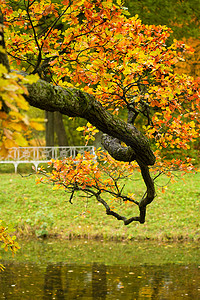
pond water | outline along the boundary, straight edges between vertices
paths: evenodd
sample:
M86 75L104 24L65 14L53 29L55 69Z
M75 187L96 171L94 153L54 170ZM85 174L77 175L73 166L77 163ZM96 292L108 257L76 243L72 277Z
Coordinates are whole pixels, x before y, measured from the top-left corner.
M133 242L127 243L83 241L71 241L47 240L45 241L34 241L21 243L22 248L18 254L13 258L6 258L3 252L4 259L3 263L6 268L5 271L0 273L0 299L92 299L121 299L125 300L142 299L200 299L200 256L199 245L187 243L181 244L163 244L148 242Z

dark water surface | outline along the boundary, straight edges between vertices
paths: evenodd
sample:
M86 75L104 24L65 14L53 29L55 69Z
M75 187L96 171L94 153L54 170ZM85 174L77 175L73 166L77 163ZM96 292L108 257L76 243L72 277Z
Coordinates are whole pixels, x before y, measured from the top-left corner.
M3 252L4 259L3 263L6 268L4 272L0 273L0 299L93 299L121 299L125 300L142 299L191 299L196 300L200 299L200 253L198 244L163 244L148 242L135 242L125 243L81 241L48 241L35 241L23 243L20 252L14 259L10 258L6 259Z

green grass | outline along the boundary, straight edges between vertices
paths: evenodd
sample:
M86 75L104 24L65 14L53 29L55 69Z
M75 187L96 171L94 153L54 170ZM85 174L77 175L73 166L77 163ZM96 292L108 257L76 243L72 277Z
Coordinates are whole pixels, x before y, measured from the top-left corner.
M69 194L60 190L54 192L50 186L41 184L36 186L35 181L35 175L26 177L22 177L18 174L9 173L0 173L1 182L0 193L0 211L1 219L7 222L11 222L15 224L17 230L17 234L27 238L32 237L46 235L70 239L71 238L86 238L90 239L98 238L110 240L112 239L117 240L145 239L170 241L199 240L200 238L199 222L200 218L200 173L184 175L184 181L181 179L172 184L168 184L164 194L159 186L167 185L168 179L159 177L157 184L157 196L153 202L148 206L147 212L146 223L142 225L138 223L132 223L128 226L124 226L123 222L106 215L104 207L96 202L93 198L89 199L76 196L71 205L68 201L69 199ZM139 180L139 174L136 174L132 182L128 183L128 191L135 193L137 199L139 200L144 191L144 184ZM113 204L118 211L119 209L124 216L135 216L138 214L137 207L131 204Z

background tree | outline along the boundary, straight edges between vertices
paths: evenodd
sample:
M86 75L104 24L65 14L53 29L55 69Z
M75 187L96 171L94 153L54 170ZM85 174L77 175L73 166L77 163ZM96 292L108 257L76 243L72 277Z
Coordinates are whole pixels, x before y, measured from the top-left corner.
M35 129L38 130L42 130L43 128L40 124L35 121L28 118L26 113L29 107L28 104L22 95L27 93L27 89L20 82L24 81L31 83L35 80L30 76L25 78L21 75L14 73L10 74L10 67L5 49L5 45L3 31L3 17L0 13L0 119L0 155L2 156L7 155L8 148L19 146L27 146L31 135L31 130ZM37 80L37 77L34 79Z
M199 1L195 0L184 0L180 1L172 0L160 0L156 1L148 0L125 0L124 5L128 7L130 14L138 14L141 19L147 24L161 25L165 25L169 27L173 30L173 37L177 39L181 39L184 37L188 38L192 37L199 38L199 29L200 5Z
M142 21L146 24L162 25L166 25L172 29L170 40L172 42L174 38L183 40L187 44L191 45L195 49L194 55L185 57L185 62L181 61L176 67L179 73L183 72L191 75L195 77L200 76L199 70L200 60L200 42L199 44L200 29L199 31L200 25L199 21L200 19L200 5L199 1L193 0L185 0L181 1L169 0L165 1L157 0L159 1L143 0L126 0L124 5L128 7L130 12L130 16L133 15L138 14Z
M89 122L86 127L82 128L85 135L93 137L96 128L104 133L102 143L110 155L97 151L98 161L85 152L86 162L80 154L75 161L70 158L63 162L57 161L53 162L53 172L48 174L41 170L48 181L53 181L56 187L65 189L70 192L70 203L76 191L95 197L106 209L106 213L124 221L126 225L134 221L145 222L146 206L153 201L155 194L154 179L160 174L166 171L169 177L172 169L191 170L190 158L183 161L174 158L169 162L162 158L162 148L190 149L190 143L199 135L199 82L191 77L184 75L180 75L175 72L175 64L191 49L181 42L176 41L168 46L168 40L171 30L165 26L145 25L136 17L128 18L124 15L125 11L120 0L115 4L110 1L89 1L85 0L67 1L53 3L49 1L35 1L31 2L24 0L20 9L14 11L8 3L4 2L3 9L7 26L5 32L7 43L7 51L11 58L11 65L22 64L23 70L40 76L40 80L32 84L25 84L29 94L24 96L30 104L44 110L52 111L58 111L71 117L81 117ZM136 201L133 196L126 193L125 187L120 185L120 179L129 178L135 167L136 162L146 186L146 191L140 201ZM125 217L111 209L110 199L105 200L104 194L108 194L112 201L130 202L137 205L139 209L139 217ZM118 113L121 108L124 118L119 118ZM60 22L64 27L63 31L59 29ZM156 172L153 180L150 171ZM44 26L41 31L41 21ZM46 80L47 75L51 80Z
M200 76L199 68L200 64L200 45L199 41L200 33L200 22L199 24L200 16L200 5L199 1L193 0L173 1L175 0L163 1L154 1L144 0L140 1L136 0L131 0L133 1L125 0L125 6L129 7L130 16L134 14L138 14L142 21L147 24L166 25L171 28L173 32L170 37L170 41L172 42L174 38L183 40L187 44L193 47L194 51L193 55L187 55L176 64L176 69L178 73L185 73L192 76L196 78ZM196 143L193 143L193 148L200 150L200 143L199 138ZM197 156L198 152L193 150L194 154L192 155ZM172 152L171 155L175 155ZM181 156L181 153L178 154Z

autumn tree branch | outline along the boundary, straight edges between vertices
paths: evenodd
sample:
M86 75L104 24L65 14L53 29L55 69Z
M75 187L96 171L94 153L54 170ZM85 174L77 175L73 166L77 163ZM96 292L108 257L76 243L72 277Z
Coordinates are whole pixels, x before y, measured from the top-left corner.
M127 225L134 221L145 222L146 206L152 202L155 196L154 182L150 175L148 166L155 164L155 157L152 151L148 140L133 124L137 115L137 111L132 110L133 114L129 118L128 123L111 114L97 101L93 95L74 88L64 88L59 86L55 86L43 80L39 80L35 83L26 85L29 94L24 96L29 103L31 105L47 111L58 111L61 113L71 117L80 117L85 119L105 134L103 137L103 144L106 149L115 160L130 162L136 160L140 168L143 179L146 185L147 190L140 202L133 201L139 208L139 216L135 217L127 218L112 210L105 200L101 196L101 190L89 188L83 188L75 184L68 189L72 191L70 201L71 201L75 190L80 190L96 197L97 201L101 203L105 207L107 215L111 215L119 220L123 220L124 224ZM6 66L7 64L7 54L1 57L2 63ZM1 43L5 49L5 44L3 38L3 33L1 30L0 34L2 35ZM117 194L118 197L126 201L127 197ZM124 142L127 146L122 146L120 142Z
M133 149L137 161L145 165L153 165L155 162L155 157L150 147L148 139L134 126L125 122L117 117L111 114L96 100L94 96L74 88L63 88L59 86L54 86L51 84L41 80L31 85L27 85L27 87L29 94L24 96L30 105L37 107L44 110L53 111L58 111L63 114L73 117L80 117L85 119L101 131L124 142Z
M105 148L114 159L121 161L130 162L134 160L136 160L137 161L140 168L143 179L147 189L143 197L139 203L140 214L140 218L137 220L141 223L144 223L145 221L146 210L146 206L152 202L155 197L155 190L154 181L151 176L149 170L148 166L142 163L141 164L141 160L137 160L137 156L135 156L135 154L134 150L130 147L125 147L121 145L120 140L116 139L104 134L102 138L103 144Z

